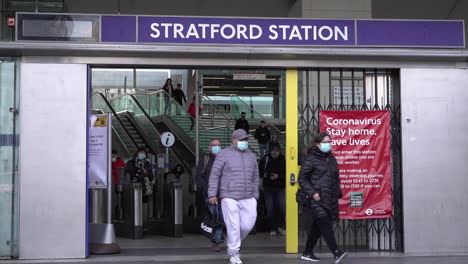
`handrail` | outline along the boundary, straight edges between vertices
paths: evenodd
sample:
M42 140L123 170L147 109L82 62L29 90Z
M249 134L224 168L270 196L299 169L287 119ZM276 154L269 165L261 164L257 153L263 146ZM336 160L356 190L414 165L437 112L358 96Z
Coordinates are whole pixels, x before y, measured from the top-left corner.
M215 104L213 102L207 95L203 94L202 93L202 98L206 98L210 104L216 108L218 108L219 107ZM224 113L221 113L226 119L232 122L235 118L232 117L232 115L228 115ZM254 149L249 146L249 149L254 153L257 155L258 154ZM232 132L233 132L233 129L229 128L231 127L226 126L229 131ZM234 121L233 123L235 123Z
M210 105L215 107L218 111L219 109L219 108L207 95L203 94L202 95L202 99L206 99L209 103ZM233 115L228 115L220 111L221 115L223 115L225 118L233 123L236 123L232 121L235 119L231 116ZM214 118L213 114L212 116L212 120Z
M153 120L144 109L143 107L133 94L123 94L112 98L112 100L113 100L124 97L125 96L129 96L134 103L135 103L137 107L143 114L153 127L159 137L161 136ZM182 163L184 167L185 167L189 174L191 174L191 172L189 166L182 161L182 160L173 149L170 148L170 150L175 156L179 163ZM195 154L189 146L182 140L179 141L188 149L188 151L194 155L196 155Z
M117 99L124 96L129 96L137 106L138 108L143 114L150 122L152 124L156 131L158 131L156 128L154 123L152 119L144 109L138 100L131 94L122 94L124 95L120 95L113 98L112 100ZM195 154L190 148L183 140L179 141L191 152L195 155Z
M150 96L156 94L163 93L174 103L179 107L186 113L188 117L194 120L195 118L192 117L180 104L165 91L163 90L159 90L161 91L158 91L147 94L147 96ZM199 128L200 127L204 129L205 129L203 125L201 124L199 124Z
M231 97L235 97L240 101L247 106L249 110L254 112L259 116L260 116L263 121L275 129L278 133L278 134L282 134L282 131L280 130L275 126L268 121L268 118L264 117L263 115L258 112L243 100L237 96L235 95L231 95Z
M114 132L116 137L118 138L120 142L124 142L123 140L115 129L116 128L112 127L112 131ZM122 144L123 147L130 156L134 155L132 154L134 153L130 153L129 149L127 148L126 144Z
M108 106L112 113L118 121L123 128L125 132L131 140L135 147L138 149L139 147L138 145L133 138L115 111L103 94L99 92L93 92L92 95L96 94L97 95L101 97L104 101L104 103ZM128 153L132 155L134 154L130 153Z
M218 127L214 127L206 128L206 130L209 130L207 131L221 128L225 128L229 129L229 127L227 126L216 126Z

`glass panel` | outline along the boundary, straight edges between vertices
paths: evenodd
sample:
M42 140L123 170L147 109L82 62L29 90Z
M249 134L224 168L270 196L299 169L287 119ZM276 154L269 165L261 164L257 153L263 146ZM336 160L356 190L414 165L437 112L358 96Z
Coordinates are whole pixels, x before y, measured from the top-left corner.
M95 42L99 42L99 24L100 18L96 15L85 15L53 14L44 14L36 13L34 14L18 14L17 36L17 40L66 41Z
M16 184L18 173L18 143L17 120L13 111L17 106L17 94L15 90L16 74L14 62L4 61L0 63L0 163L0 252L0 257L9 257L18 255L18 250L16 246L17 236L18 207L17 190Z
M92 112L97 114L102 113L112 113L112 118L113 140L113 145L115 145L114 141L114 137L118 136L119 138L124 144L120 150L119 148L119 154L123 157L130 157L134 154L138 147L136 143L124 127L122 123L120 122L118 117L111 107L109 103L106 99L103 94L99 93L93 93L91 100Z
M167 69L136 69L136 86L140 92L137 93L143 93L145 94L158 91L164 86L166 80L171 77L171 70Z
M123 68L112 69L96 68L92 68L92 82L93 92L99 92L104 94L107 98L111 98L118 95L126 93L133 93L135 92L133 88L134 83L133 76L133 69Z

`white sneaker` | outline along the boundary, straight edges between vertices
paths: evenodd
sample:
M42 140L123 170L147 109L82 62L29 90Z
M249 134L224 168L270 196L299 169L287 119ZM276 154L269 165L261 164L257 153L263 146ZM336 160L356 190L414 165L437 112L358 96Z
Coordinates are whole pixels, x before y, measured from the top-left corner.
M278 232L283 236L287 235L286 234L286 230L282 228L278 228Z
M276 236L277 235L276 231L270 231L269 235L270 233L270 236Z
M236 254L231 255L230 260L230 264L242 264L242 262L240 258L240 256L238 253Z

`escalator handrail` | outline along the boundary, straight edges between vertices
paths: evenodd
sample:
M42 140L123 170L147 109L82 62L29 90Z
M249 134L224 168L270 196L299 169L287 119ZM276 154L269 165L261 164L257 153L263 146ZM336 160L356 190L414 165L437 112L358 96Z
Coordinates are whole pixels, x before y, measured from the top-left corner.
M142 105L140 103L134 96L135 95L130 94L129 95L132 99L137 105L140 110L141 110L147 119L148 119L155 129L157 131L156 127L152 119L144 109ZM193 154L194 154L190 148L183 140L181 140L182 144Z
M148 114L140 103L133 94L124 94L112 98L111 100L114 100L125 96L129 96L134 103L135 103L138 108L143 114L148 121L152 124L152 125L156 132L157 131L159 136L161 136L155 125L153 120ZM194 154L189 146L183 140L179 141L193 154Z
M186 113L188 117L194 120L196 119L190 115L187 111L187 110L183 108L180 104L165 91L164 90L160 90L160 91L153 92L148 94L148 96L150 96L155 94L159 94L161 93L166 95L169 99L170 100ZM201 124L199 124L199 128L200 127L203 129L205 129L203 125Z
M139 147L138 145L129 132L111 105L107 99L102 93L98 92L93 92L92 95L96 95L101 96L105 103L109 108L111 110L112 114L120 124L123 128L125 132L131 140L135 147L138 149ZM133 155L132 153L129 154Z
M158 136L160 137L161 135L155 125L155 124L152 119L144 109L143 107L137 99L131 94L123 94L112 98L111 100L114 100L125 96L129 96L134 103L135 103L137 107L143 114L153 127ZM174 150L170 149L170 151L174 153L176 157L179 161L179 163L182 163L185 168L191 176L191 173L189 169L189 165L188 167L177 154ZM194 155L195 155L189 147L181 140L180 142Z

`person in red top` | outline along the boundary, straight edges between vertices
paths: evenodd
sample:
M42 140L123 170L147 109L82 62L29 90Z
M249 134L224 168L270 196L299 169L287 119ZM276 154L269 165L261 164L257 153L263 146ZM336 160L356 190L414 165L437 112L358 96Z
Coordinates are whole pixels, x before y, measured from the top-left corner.
M192 131L195 123L196 113L196 97L194 96L191 103L188 107L187 111L192 118L190 118L191 122L191 129ZM199 105L199 115L201 114L202 110L202 109Z
M112 170L113 182L114 184L118 184L119 182L118 171L120 167L122 171L123 171L126 165L124 161L118 156L116 151L114 150L112 150Z

